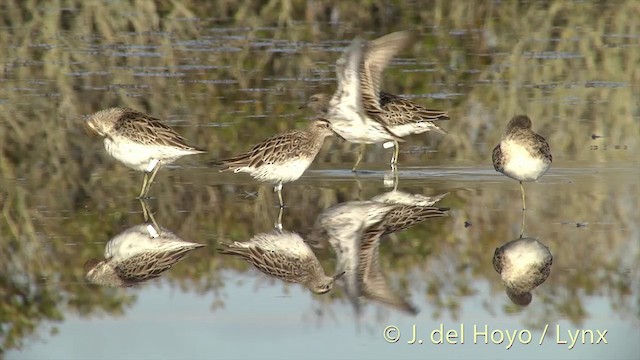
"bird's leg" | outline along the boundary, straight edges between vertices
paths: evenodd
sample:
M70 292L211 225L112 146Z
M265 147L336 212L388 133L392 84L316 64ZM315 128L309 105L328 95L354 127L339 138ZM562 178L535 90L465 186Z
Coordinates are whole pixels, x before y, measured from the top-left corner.
M144 175L144 177L142 186L141 191L139 195L138 199L143 199L143 198L145 194L145 190L148 180L148 174L145 170Z
M279 210L278 219L275 225L275 227L277 230L282 231L283 227L282 225L283 207L280 207Z
M525 211L526 211L525 196L525 192L522 181L520 181L520 185L522 198L522 202L523 206L522 210Z
M282 198L282 193L281 191L283 186L281 181L274 187L274 191L277 192L279 201L280 208L284 208L283 197Z
M397 168L396 166L392 166L392 171L394 178L394 182L393 191L396 191L398 187L399 179Z
M149 218L149 212L146 201L144 199L140 198L139 199L142 208L143 214L144 222L148 222Z
M522 214L522 220L521 229L520 238L522 238L525 230L525 225L526 211L523 211Z
M154 216L153 212L149 209L149 206L146 200L142 199L139 199L143 210L143 214L145 222L149 222L150 219L151 223L157 232L159 232L160 228L157 223Z
M399 144L397 140L395 140L393 141L394 147L394 152L391 161L391 165L392 169L396 168L397 166L398 159L399 155Z
M354 165L352 169L352 172L356 172L357 168L363 157L364 152L366 144L360 144L359 146L358 153L355 164Z
M146 198L149 191L151 185L154 180L157 173L160 167L159 160L155 159L152 159L145 170L145 179L143 182L143 187L140 194L139 198ZM148 175L149 172L151 172L151 176Z
M358 194L357 199L360 200L362 199L362 185L357 173L354 173L357 189L358 190L357 193Z
M391 171L387 173L385 173L384 178L384 186L387 187L393 187L393 191L397 190L398 184L398 173L397 168L393 163L391 166Z

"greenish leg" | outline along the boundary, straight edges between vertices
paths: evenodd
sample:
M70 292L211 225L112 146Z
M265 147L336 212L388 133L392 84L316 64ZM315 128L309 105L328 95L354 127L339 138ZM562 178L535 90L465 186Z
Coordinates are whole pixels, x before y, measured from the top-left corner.
M396 167L397 165L399 154L399 145L398 141L394 140L394 152L393 156L391 160L391 164L392 168Z
M521 194L522 196L523 211L526 211L525 196L525 192L522 181L520 181Z
M395 165L392 165L392 170L394 178L394 182L393 191L396 191L398 187L399 179L397 168Z
M140 194L138 198L141 199L142 199L145 194L145 190L148 180L148 173L146 172L144 172L144 176L143 183Z
M358 173L355 173L356 187L357 185L358 194L357 199L360 200L362 199L362 185L360 180L357 174Z
M352 169L352 172L356 172L356 170L363 157L364 152L366 144L360 144L356 161Z
M279 202L280 208L284 208L284 206L282 194L282 186L283 188L282 182L280 182L274 187L274 191L276 191L278 195Z
M280 207L279 210L278 219L276 225L275 223L275 227L276 229L281 231L283 229L282 222L283 211L283 207Z
M146 184L146 188L141 196L142 197L146 198L152 184L160 167L158 163L154 168L148 181Z
M522 220L521 229L520 238L522 238L525 230L525 225L526 211L523 211L522 214Z
M142 208L144 221L147 222L149 219L149 213L146 201L141 198L139 198L140 203Z
M143 199L139 199L140 202L143 210L143 213L144 221L147 222L150 220L154 227L155 227L156 231L160 232L160 228L157 223L153 214L150 210L148 206L148 203Z

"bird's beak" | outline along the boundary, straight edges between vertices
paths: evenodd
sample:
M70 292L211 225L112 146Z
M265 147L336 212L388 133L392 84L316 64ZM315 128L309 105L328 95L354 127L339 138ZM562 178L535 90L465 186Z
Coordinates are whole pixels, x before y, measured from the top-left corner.
M342 272L335 275L334 275L333 279L334 277L334 281L339 279L340 278L345 275L346 272L344 271Z
M306 102L302 104L302 105L298 107L299 110L304 108L307 107L308 103L309 102Z

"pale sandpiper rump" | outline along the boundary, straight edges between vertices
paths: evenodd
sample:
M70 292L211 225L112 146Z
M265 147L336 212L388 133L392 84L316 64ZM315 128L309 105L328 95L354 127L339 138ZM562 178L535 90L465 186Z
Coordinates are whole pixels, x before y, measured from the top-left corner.
M139 198L145 198L158 171L163 165L169 164L186 155L205 153L205 150L187 144L185 139L171 128L163 123L158 119L141 112L128 108L119 108L115 107L99 111L89 116L85 125L93 132L104 138L104 143L107 153L130 168L139 171L144 171L144 179Z
M186 256L188 252L206 245L182 240L169 231L163 228L156 228L151 224L141 224L132 227L117 235L106 244L103 261L95 258L89 260L84 264L85 278L89 281L99 285L115 287L128 287L158 277Z
M506 130L499 144L493 149L492 158L495 170L511 178L519 181L521 190L523 210L526 210L525 197L525 191L522 182L536 181L547 172L552 162L552 156L549 145L545 138L536 133L531 130L532 123L529 117L525 115L519 115L513 117L507 125Z
M241 258L253 265L263 273L290 283L300 283L314 293L319 294L324 294L332 290L335 279L340 277L345 273L339 273L332 277L326 275L318 259L311 249L297 233L277 230L270 233L261 233L256 235L247 242L234 242L230 244L222 244L218 251L222 254L233 255Z
M513 303L522 306L528 305L532 300L532 290L543 283L549 276L553 261L553 257L548 247L535 238L520 238L508 242L495 250L493 260L494 269L500 274L502 282L505 286L507 295Z
M361 144L357 159L352 170L356 170L362 158L365 144L384 142L385 147L395 146L391 164L393 169L397 164L399 149L398 138L430 131L434 131L444 134L448 133L433 122L450 119L446 111L427 109L404 98L380 90L382 72L394 55L413 44L416 38L415 32L403 31L386 35L363 45L364 49L359 48L357 39L337 63L337 70L352 76L344 82L343 91L339 89L331 99L325 94L313 94L302 107L307 106L321 116L337 117L332 123L335 131L348 141ZM348 102L355 111L363 111L364 122L356 120L349 122L353 115L349 118L348 109L337 114L334 109L332 114L328 114L333 106L339 105L337 100ZM338 65L352 59L352 67L358 58L362 59L357 73L352 69L342 67ZM361 104L354 104L353 93L359 93ZM353 81L359 81L359 87ZM381 123L382 127L376 125Z
M250 151L231 158L212 162L211 164L224 167L219 171L231 170L235 172L246 172L259 181L266 181L278 184L273 188L278 194L280 206L284 207L281 191L283 183L291 182L299 179L311 164L322 147L325 138L333 134L329 122L322 120L313 120L305 130L294 130L268 138L253 147Z

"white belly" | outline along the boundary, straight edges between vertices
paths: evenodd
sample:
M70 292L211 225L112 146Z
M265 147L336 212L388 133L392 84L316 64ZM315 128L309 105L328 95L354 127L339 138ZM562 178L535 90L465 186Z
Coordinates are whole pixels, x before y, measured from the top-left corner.
M332 129L342 137L349 142L363 144L372 144L384 142L391 140L393 140L392 136L386 131L382 125L372 120L368 120L365 122L342 121L332 122Z
M310 165L313 159L297 158L283 163L269 164L261 164L258 168L248 167L239 168L234 172L242 172L249 173L251 176L260 181L266 181L275 183L280 182L286 183L287 182L291 182L299 179Z
M501 150L506 156L508 160L504 165L504 174L516 180L523 181L534 181L536 180L546 173L550 166L550 163L544 161L544 158L532 157L525 148L512 142L506 142L501 145Z
M327 115L327 117L331 124L332 129L343 138L349 142L364 144L371 144L385 142L394 139L385 128L383 125L373 120L358 112L360 110L356 107L340 103L337 107L331 109Z
M553 258L548 248L536 240L530 239L523 239L506 250L504 254L505 262L501 276L502 280L506 283L516 283L529 278L535 273L539 271L544 265Z
M163 164L171 163L181 156L188 154L188 152L166 146L144 145L126 140L105 138L104 142L107 153L130 168L139 171L151 171L148 166L152 161L156 160Z

